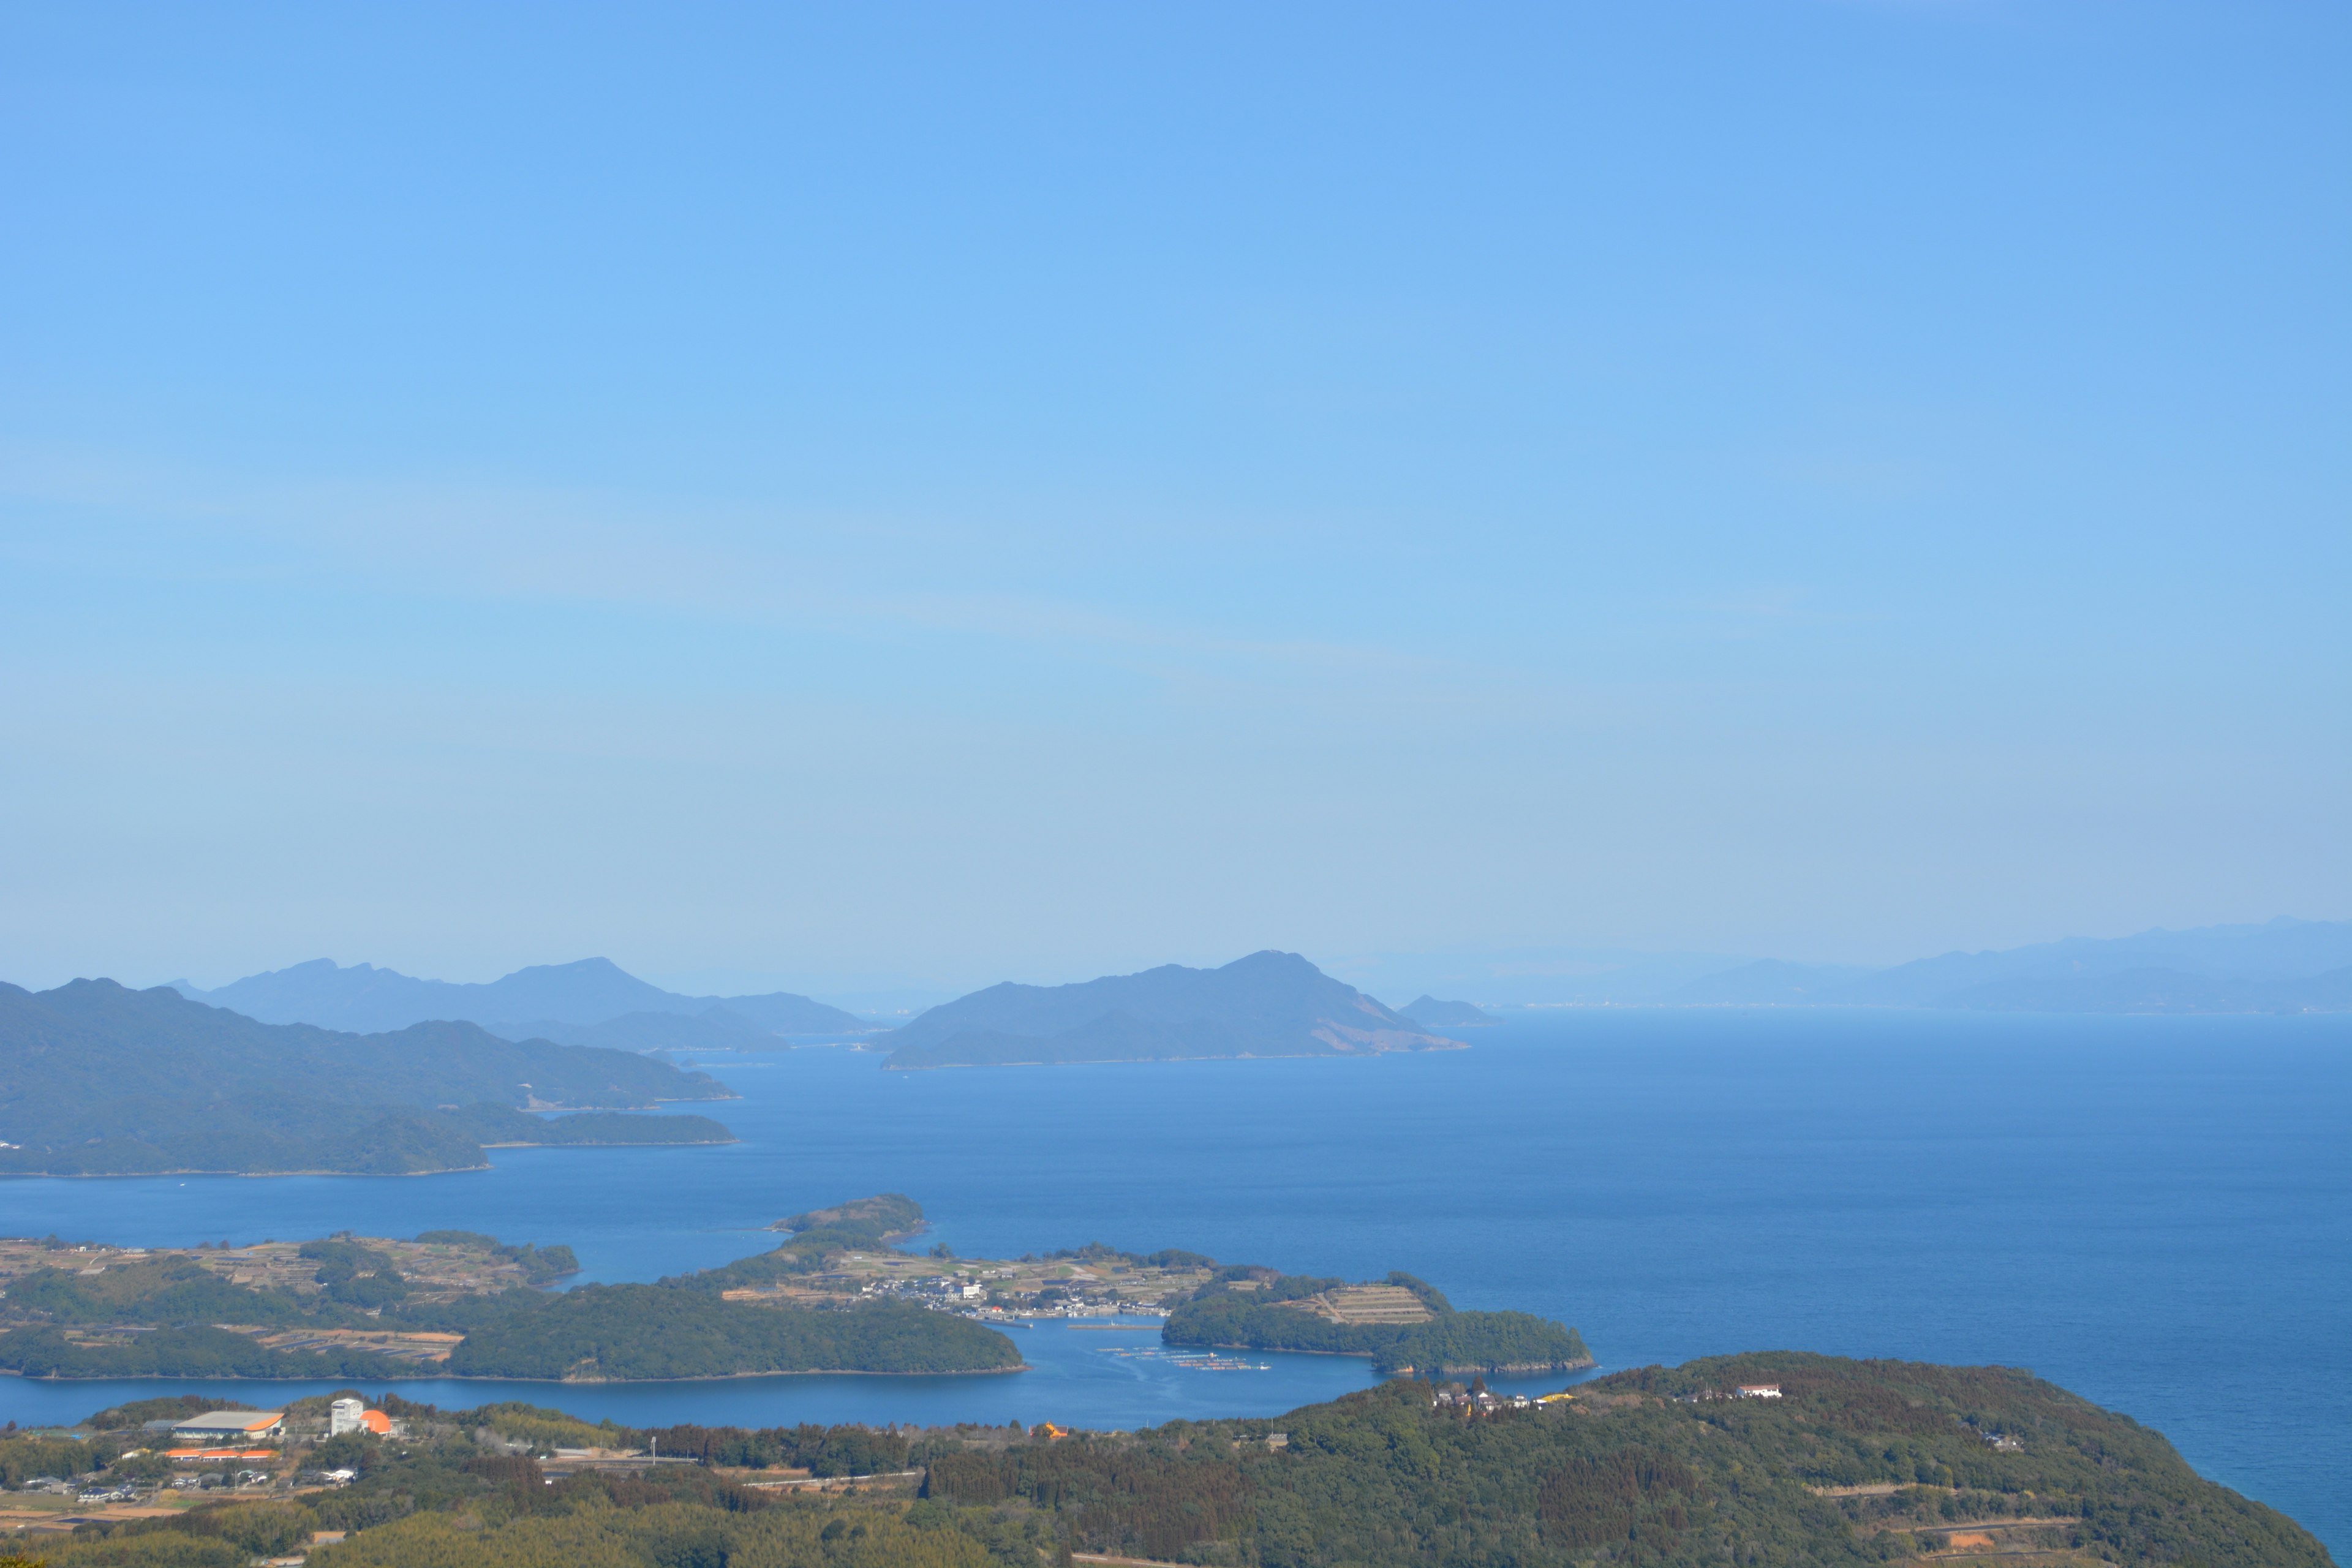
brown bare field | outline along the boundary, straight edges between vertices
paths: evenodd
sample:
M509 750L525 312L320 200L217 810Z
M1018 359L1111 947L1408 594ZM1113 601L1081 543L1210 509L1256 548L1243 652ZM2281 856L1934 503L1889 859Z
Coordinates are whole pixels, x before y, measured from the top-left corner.
M1406 1325L1430 1321L1433 1314L1412 1291L1394 1285L1364 1285L1341 1288L1281 1305L1312 1313L1333 1322L1354 1325Z

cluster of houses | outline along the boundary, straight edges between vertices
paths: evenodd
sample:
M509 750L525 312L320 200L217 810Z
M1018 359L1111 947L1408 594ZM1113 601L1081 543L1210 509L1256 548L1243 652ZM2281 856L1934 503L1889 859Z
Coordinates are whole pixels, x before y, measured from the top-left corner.
M1710 1387L1675 1396L1677 1403L1696 1403L1731 1399L1779 1399L1783 1397L1782 1386L1778 1384L1752 1384L1738 1385L1728 1392Z
M1553 1403L1570 1396L1563 1394L1549 1394L1535 1398L1521 1394L1498 1394L1484 1390L1471 1391L1450 1388L1438 1391L1430 1401L1433 1408L1465 1408L1481 1412L1529 1408L1540 1403Z
M174 1489L192 1490L223 1485L242 1487L272 1481L288 1435L284 1411L215 1410L182 1418L148 1422L143 1430L168 1445L158 1448L163 1457L185 1468L168 1484ZM364 1432L382 1436L400 1436L396 1423L383 1411L368 1408L361 1399L346 1398L331 1402L325 1425L326 1436ZM73 1495L85 1504L138 1500L138 1489L131 1483L106 1479L76 1483L53 1477L33 1477L25 1481L22 1490ZM303 1472L306 1481L333 1485L350 1482L356 1472L344 1468Z
M1045 1317L1090 1317L1105 1315L1167 1315L1159 1303L1120 1300L1112 1289L1085 1294L1086 1281L1067 1281L1054 1294L1002 1307L990 1305L988 1279L1010 1272L1002 1269L978 1278L941 1276L876 1279L861 1285L860 1298L908 1300L975 1318Z

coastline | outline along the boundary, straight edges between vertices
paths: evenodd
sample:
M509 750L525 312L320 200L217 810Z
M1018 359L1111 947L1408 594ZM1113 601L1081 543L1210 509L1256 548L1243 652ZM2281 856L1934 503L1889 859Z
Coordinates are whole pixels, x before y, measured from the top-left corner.
M1469 1042L1449 1042L1444 1045L1370 1050L1331 1050L1259 1053L1255 1052L1046 1060L919 1063L901 1065L887 1060L882 1067L883 1071L917 1071L1106 1065L1147 1065L1174 1062L1241 1060L1364 1059L1386 1056L1465 1050L1473 1048Z
M486 1142L479 1146L485 1149L511 1148L562 1148L583 1149L635 1148L685 1148L721 1146L741 1142L740 1138L731 1137L722 1139L662 1140L602 1142Z
M1572 1362L1514 1363L1493 1365L1473 1364L1447 1364L1422 1370L1409 1364L1391 1370L1386 1375L1396 1377L1412 1376L1423 1370L1437 1375L1483 1375L1522 1376L1547 1373L1583 1371L1598 1367L1597 1358L1589 1355ZM1162 1341L1175 1348L1242 1351L1253 1352L1376 1359L1376 1352L1297 1349L1237 1343Z
M959 1377L1011 1374L1036 1370L1025 1362L1014 1365L986 1368L899 1372L866 1369L785 1369L660 1378L608 1378L568 1377L554 1379L436 1372L408 1377L371 1377L359 1381L397 1384L406 1382L468 1382L532 1384L552 1387L602 1385L618 1386L740 1381L744 1379L796 1376L916 1377ZM11 1369L0 1369L0 1376L48 1384L124 1382L191 1383L310 1383L335 1381L329 1377L310 1374L280 1377L230 1373L174 1374L160 1373L110 1373L93 1377L37 1376Z
M473 1173L495 1169L488 1161L474 1164L395 1172L363 1172L327 1169L259 1171L192 1168L114 1172L0 1171L0 1179L104 1180L198 1176L224 1176L256 1179L306 1177L397 1178ZM740 1143L740 1137L719 1139L595 1142L498 1142L478 1144L480 1149L534 1148L589 1150L628 1148L708 1148Z

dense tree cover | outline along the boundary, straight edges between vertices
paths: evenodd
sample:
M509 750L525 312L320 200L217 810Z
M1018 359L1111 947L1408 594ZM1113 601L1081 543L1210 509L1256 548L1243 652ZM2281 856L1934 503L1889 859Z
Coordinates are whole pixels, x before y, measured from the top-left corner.
M1020 1353L1007 1336L969 1320L902 1303L881 1302L833 1310L727 1301L711 1293L664 1285L583 1286L475 1330L454 1350L446 1367L451 1375L522 1378L671 1379L777 1372L829 1371L950 1373L1009 1369L1020 1365Z
M226 1321L268 1325L308 1321L317 1317L318 1306L291 1292L237 1285L184 1256L120 1259L97 1275L83 1275L71 1268L41 1268L11 1281L5 1303L5 1321L75 1325L125 1322L157 1325L187 1325ZM345 1314L330 1312L338 1322Z
M40 1476L68 1480L106 1468L126 1448L137 1445L113 1433L87 1441L56 1436L10 1433L0 1436L0 1483L11 1489L21 1488L26 1479Z
M247 1335L208 1326L156 1329L122 1336L119 1342L77 1344L55 1328L20 1328L0 1332L0 1369L28 1376L77 1379L133 1377L348 1378L390 1378L416 1376L416 1363L359 1350L274 1351Z
M1492 1371L1506 1368L1565 1368L1590 1364L1591 1355L1577 1330L1524 1312L1455 1312L1442 1293L1409 1274L1391 1274L1387 1281L1412 1290L1434 1315L1420 1324L1344 1324L1289 1304L1345 1285L1345 1280L1280 1275L1245 1265L1225 1268L1191 1300L1179 1306L1163 1327L1163 1340L1171 1344L1369 1355L1380 1370ZM1233 1288L1244 1281L1258 1288L1246 1290Z
M709 1118L693 1115L637 1116L610 1111L583 1111L550 1118L534 1116L504 1105L485 1102L439 1115L483 1147L707 1144L735 1142L728 1128Z
M236 1410L257 1408L237 1401L194 1394L162 1396L131 1402L100 1411L81 1424L89 1429L103 1432L140 1426L150 1420L177 1420L215 1410Z
M464 1023L420 1024L390 1035L352 1036L299 1025L268 1025L190 1000L167 988L133 992L108 981L79 981L40 994L0 984L0 1173L104 1174L174 1172L394 1173L481 1167L483 1142L575 1142L698 1141L725 1130L702 1119L585 1117L544 1122L516 1109L530 1104L609 1108L725 1097L716 1081L630 1052L536 1041L509 1043Z
M665 1279L658 1282L665 1287L716 1295L730 1289L761 1288L821 1272L828 1267L828 1260L845 1249L874 1246L827 1228L799 1233L776 1248L714 1268Z
M415 1238L421 1243L443 1243L480 1247L497 1257L521 1264L529 1281L537 1285L580 1271L575 1252L567 1245L558 1244L543 1248L529 1243L503 1244L495 1236L463 1230L443 1229L422 1232Z
M664 1279L661 1284L716 1294L728 1289L761 1287L824 1270L833 1258L845 1251L880 1249L895 1239L919 1233L926 1224L921 1205L903 1194L884 1194L787 1216L771 1227L793 1233L776 1248L719 1268Z
M930 1494L966 1505L1021 1499L1055 1511L1081 1549L1275 1568L1359 1563L1560 1564L1868 1563L1907 1555L1958 1523L2025 1518L2067 1520L2019 1539L2091 1550L2115 1563L2292 1567L2329 1562L2319 1543L2282 1516L2197 1477L2160 1436L2021 1373L1774 1354L1599 1379L1571 1402L1524 1409L1433 1406L1431 1384L1403 1380L1270 1422L1177 1424L1128 1439L1097 1437L934 1460ZM1782 1384L1784 1399L1676 1402L1670 1396L1767 1379ZM1909 1484L1891 1498L1836 1499L1810 1489L1873 1480ZM2021 1451L1995 1450L1989 1431L2021 1438ZM1274 1429L1286 1436L1280 1449L1262 1441Z
M320 1265L313 1277L330 1300L363 1310L380 1309L395 1304L407 1297L408 1286L391 1257L351 1240L331 1238L303 1243L298 1250L300 1257Z
M856 1199L831 1207L795 1214L776 1222L772 1228L798 1233L825 1229L845 1237L861 1237L864 1245L874 1246L919 1233L925 1226L924 1212L919 1204L904 1194L889 1193Z
M716 1466L753 1468L803 1468L819 1477L887 1474L906 1470L915 1449L914 1440L906 1435L859 1426L804 1426L751 1430L685 1425L633 1433L631 1440L655 1444L661 1454L696 1458Z

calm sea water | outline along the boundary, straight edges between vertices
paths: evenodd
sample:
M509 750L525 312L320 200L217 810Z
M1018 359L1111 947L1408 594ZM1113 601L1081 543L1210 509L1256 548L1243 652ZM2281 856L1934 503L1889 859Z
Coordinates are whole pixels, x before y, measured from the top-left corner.
M1420 1273L1467 1307L1528 1309L1578 1324L1607 1368L1764 1347L2025 1366L2166 1432L2203 1473L2290 1512L2345 1555L2352 1531L2352 1018L2101 1019L1761 1011L1583 1011L1481 1031L1472 1051L1366 1061L1275 1061L882 1074L876 1056L824 1048L706 1062L746 1098L719 1110L744 1142L708 1150L496 1151L494 1172L424 1179L0 1181L0 1230L151 1246L459 1226L576 1247L590 1279L641 1279L728 1260L770 1244L756 1228L782 1214L868 1191L904 1190L924 1202L940 1238L967 1256L1015 1254L1098 1239L1139 1251L1171 1245L1322 1274ZM449 1405L511 1396L630 1421L1056 1420L1124 1428L1179 1416L1276 1413L1368 1382L1361 1362L1260 1355L1265 1371L1210 1373L1113 1351L1150 1347L1153 1337L1042 1326L1016 1332L1034 1372L977 1379L782 1378L621 1387L422 1383L401 1392ZM0 1383L0 1416L50 1422L179 1384ZM289 1385L201 1385L269 1400Z

